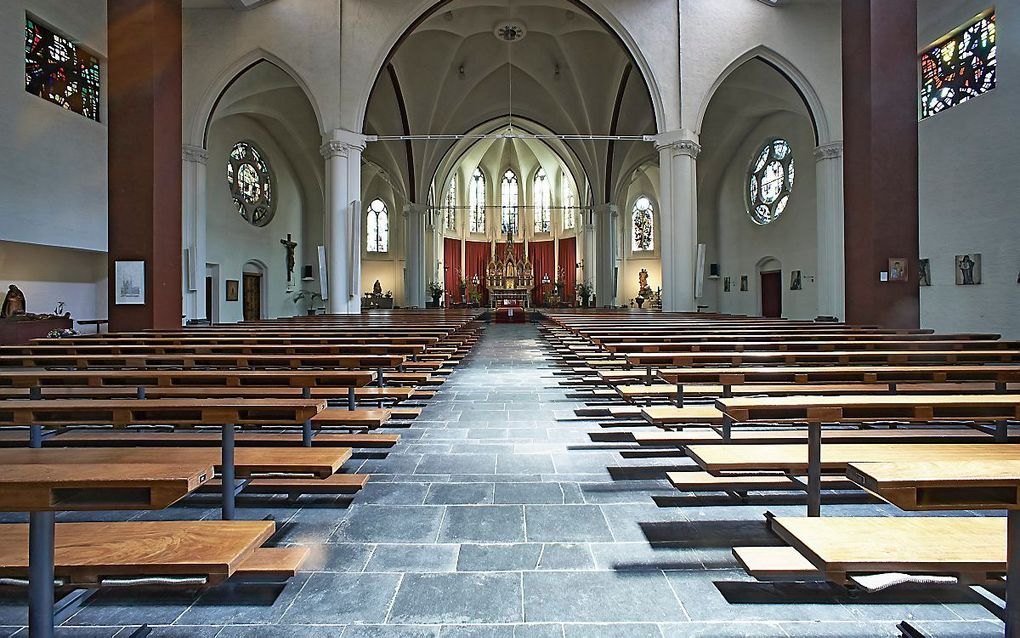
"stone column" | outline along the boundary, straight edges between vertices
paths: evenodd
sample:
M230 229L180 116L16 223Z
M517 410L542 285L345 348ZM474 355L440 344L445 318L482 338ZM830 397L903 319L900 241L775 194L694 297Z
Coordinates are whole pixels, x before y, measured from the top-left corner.
M425 308L426 250L426 234L425 230L427 205L415 203L407 203L403 210L405 229L405 305L421 308Z
M442 211L427 205L424 210L424 223L425 227L424 234L425 239L424 262L425 287L431 282L436 282L444 286L444 278L442 269L444 256L443 251L443 215ZM432 301L427 292L423 287L423 300Z
M815 148L814 155L816 163L817 241L817 269L816 286L818 298L818 315L836 316L841 320L845 318L843 171L843 142L833 142Z
M695 293L696 247L698 239L697 228L697 200L696 159L701 149L695 133L682 129L657 136L657 148L660 154L660 192L659 196L660 250L662 265L662 291L663 311L696 311Z
M327 241L328 307L330 314L358 314L361 308L360 291L360 275L362 238L361 187L361 155L365 145L365 136L340 129L336 129L326 136L320 150L326 162L327 198Z
M581 228L582 253L583 267L578 284L583 282L595 286L596 282L597 256L595 210L585 208L580 213L579 223Z
M617 205L611 203L607 203L596 207L594 211L595 223L595 239L597 257L595 263L595 285L596 297L599 307L616 305L617 289L617 279L616 275L617 263L616 219L618 215Z
M206 150L199 146L184 145L182 155L183 166L182 183L182 249L187 251L187 257L183 264L183 297L185 320L211 318L211 309L206 308L205 283L206 253L206 169L208 154ZM189 274L192 279L189 283Z

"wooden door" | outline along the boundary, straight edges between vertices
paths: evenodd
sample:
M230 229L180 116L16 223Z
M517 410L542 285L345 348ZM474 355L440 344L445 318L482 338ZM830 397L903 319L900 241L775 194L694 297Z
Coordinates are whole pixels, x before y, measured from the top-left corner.
M213 315L212 306L214 298L213 291L213 282L211 276L205 276L205 319L211 323Z
M782 300L781 271L760 272L761 282L761 310L764 317L778 318L782 316Z
M243 317L244 321L257 320L261 318L261 285L262 275L258 273L249 273L245 272L243 275Z

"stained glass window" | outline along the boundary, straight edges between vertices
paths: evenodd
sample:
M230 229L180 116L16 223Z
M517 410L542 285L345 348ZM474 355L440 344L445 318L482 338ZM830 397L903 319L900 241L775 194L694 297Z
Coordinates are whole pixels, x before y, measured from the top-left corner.
M457 177L455 172L450 181L449 187L445 195L443 216L444 220L444 228L451 231L456 230L456 205L457 199L456 195L457 187Z
M776 220L783 212L788 204L795 176L795 165L791 146L785 139L774 139L767 142L760 148L755 156L749 171L747 181L747 211L752 220L759 225L764 225Z
M264 154L261 150L249 141L240 141L234 145L227 162L227 180L234 203L240 216L254 226L265 226L270 222L275 211L274 178Z
M57 34L26 16L25 31L25 83L26 91L96 121L100 121L100 63L98 59L68 39Z
M486 218L485 199L485 178L480 168L476 168L472 175L469 195L470 219L469 230L473 233L485 233L486 229L485 216Z
M654 232L653 209L650 199L642 194L635 201L632 213L632 251L650 251L654 249Z
M534 232L539 233L547 233L551 231L551 212L552 200L551 185L544 168L539 168L534 179L534 195L535 209Z
M922 52L920 61L921 73L921 120L978 96L994 88L996 83L996 49L995 16L993 12L981 18Z
M561 180L562 190L563 222L563 229L570 230L576 227L576 212L574 209L575 203L575 199L573 191L570 186L567 176L563 175Z
M384 253L388 252L389 242L389 234L388 211L384 202L380 199L376 198L369 204L366 227L367 231L367 251L375 253Z
M501 201L502 223L502 232L507 234L516 235L519 230L519 186L517 177L512 169L507 169L502 178L501 183Z

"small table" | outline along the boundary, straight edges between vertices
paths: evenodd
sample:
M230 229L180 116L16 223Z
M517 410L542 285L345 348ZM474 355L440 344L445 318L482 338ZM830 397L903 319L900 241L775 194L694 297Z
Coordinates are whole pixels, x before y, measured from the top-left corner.
M81 326L94 325L96 330L96 334L99 334L101 331L101 326L110 324L108 319L90 319L88 320L77 320L76 323Z
M1004 621L1006 638L1020 638L1020 562L1015 555L1020 549L1020 461L914 461L891 463L855 463L848 466L846 476L878 496L907 511L996 509L1007 509L1007 573ZM922 636L920 632L904 621L900 626L906 636Z
M213 466L194 463L173 465L131 464L95 465L6 465L0 468L0 511L29 512L29 634L34 638L52 638L54 631L54 578L55 512L62 511L140 509L163 509L192 492L213 476ZM126 498L110 498L119 492Z

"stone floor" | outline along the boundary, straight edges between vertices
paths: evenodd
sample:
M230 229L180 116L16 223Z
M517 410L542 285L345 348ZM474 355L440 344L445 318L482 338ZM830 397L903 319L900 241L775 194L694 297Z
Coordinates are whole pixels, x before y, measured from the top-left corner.
M896 636L895 623L907 618L934 636L1002 636L1002 625L960 590L899 592L893 595L853 598L825 586L759 584L738 570L729 550L735 544L775 544L761 522L764 510L800 516L802 505L714 505L696 502L660 508L652 497L677 497L677 492L642 468L681 465L688 461L677 457L620 455L626 446L592 443L586 434L599 424L574 418L576 405L555 382L533 326L493 325L411 428L400 429L402 442L387 454L362 455L349 469L373 474L370 484L352 501L246 501L243 517L260 518L270 514L287 525L280 542L311 545L314 555L308 570L282 588L249 585L204 592L107 592L95 598L60 627L60 636L128 636L127 625L152 624L155 636L405 638L528 638L746 636ZM13 635L26 636L24 603L0 598L0 621ZM168 511L141 515L177 518L216 517L216 501L192 501ZM892 515L897 510L873 505L831 505L825 513Z

